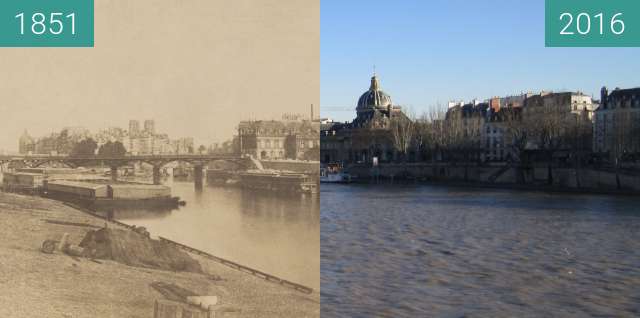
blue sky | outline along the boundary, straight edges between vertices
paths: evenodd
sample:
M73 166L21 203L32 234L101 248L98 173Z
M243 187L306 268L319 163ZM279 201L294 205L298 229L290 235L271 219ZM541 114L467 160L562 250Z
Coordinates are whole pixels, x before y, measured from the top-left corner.
M439 103L445 104L452 99L483 99L495 96L518 94L523 91L556 90L578 90L598 96L601 85L611 87L640 87L640 48L544 48L544 0L405 0L393 1L371 0L321 0L321 115L342 121L353 119L357 99L368 87L374 63L383 89L390 94L395 104L410 108L418 114Z

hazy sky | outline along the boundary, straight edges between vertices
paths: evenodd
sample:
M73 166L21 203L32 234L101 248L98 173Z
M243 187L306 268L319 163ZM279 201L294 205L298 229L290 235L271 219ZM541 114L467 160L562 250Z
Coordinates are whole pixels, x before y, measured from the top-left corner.
M439 102L443 104L452 99L486 98L515 94L530 90L580 90L590 94L598 94L603 84L611 88L640 86L640 48L544 48L544 0L409 0L393 1L371 0L321 0L321 114L341 120L350 120L354 117L357 98L368 88L373 65L376 65L382 88L391 95L394 103L411 107L417 114Z
M155 119L157 132L166 132L173 138L193 136L200 145L231 138L238 122L243 119L280 119L283 112L309 114L310 103L319 106L319 2L315 0L145 0L127 1L95 0L95 48L0 48L0 100L1 120L0 149L17 151L18 139L26 127L32 135L41 136L68 126L83 126L92 130L114 126L127 128L129 119Z

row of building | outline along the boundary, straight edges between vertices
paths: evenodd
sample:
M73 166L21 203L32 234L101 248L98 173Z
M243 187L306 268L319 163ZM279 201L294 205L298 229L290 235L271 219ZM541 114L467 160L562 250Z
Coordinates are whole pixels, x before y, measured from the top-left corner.
M319 132L320 124L318 119L313 120L313 111L310 119L300 115L288 114L283 115L282 120L259 120L243 121L239 123L237 133L232 140L220 143L215 143L206 148L201 147L195 148L193 138L170 139L167 134L156 132L154 120L145 120L142 129L138 120L130 120L128 130L118 127L112 127L92 134L88 129L80 127L68 127L44 137L38 138L32 137L26 130L19 140L19 153L24 154L69 154L75 145L81 141L90 138L96 141L98 147L109 142L121 142L129 154L176 154L211 153L238 153L252 156L259 159L269 159L318 160L319 152Z
M90 138L96 141L98 147L108 142L121 142L129 154L190 154L196 151L193 138L188 138L170 139L168 135L163 133L156 133L155 128L155 122L152 120L146 120L142 129L138 120L131 120L129 123L129 130L118 127L113 127L102 130L94 134L82 127L67 127L58 132L51 133L50 135L38 138L33 137L25 130L19 141L19 152L22 154L69 154L75 144L85 139Z
M581 92L558 92L523 93L515 96L495 97L483 101L461 102L450 102L446 110L430 119L429 125L439 127L428 137L440 145L446 145L457 151L472 150L474 157L465 160L499 161L516 160L522 150L537 150L552 149L597 153L616 158L622 154L640 152L640 88L607 90L603 87L599 101ZM413 142L404 152L398 128L393 126L392 122L417 121L407 117L399 106L393 104L390 96L381 89L378 79L374 73L369 89L360 96L356 108L356 118L350 122L340 123L323 119L321 131L321 162L365 163L398 161L401 155L408 156L408 161L420 160L424 155L424 141L419 130L412 133ZM418 130L417 125L409 125Z
M562 92L556 93L543 91L537 94L531 93L524 93L519 95L502 97L494 97L482 102L460 103L450 102L445 117L445 121L461 122L462 138L466 140L466 145L471 145L475 152L476 158L485 161L495 161L516 160L522 150L550 149L559 150L567 149L583 152L592 150L592 123L594 112L598 107L597 103L592 97L581 92ZM453 133L450 129L444 133Z
M314 119L312 111L310 119L306 119L300 116L284 115L282 120L273 120L241 121L238 127L238 134L235 139L234 143L239 153L251 156L255 158L265 160L265 159L278 160L288 159L293 160L318 160L320 144L319 136L320 132L320 120Z

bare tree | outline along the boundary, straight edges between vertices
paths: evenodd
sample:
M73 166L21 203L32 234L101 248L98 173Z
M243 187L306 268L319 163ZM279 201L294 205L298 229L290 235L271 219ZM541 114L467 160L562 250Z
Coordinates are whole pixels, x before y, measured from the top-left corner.
M430 153L432 161L436 161L447 143L448 136L446 134L445 123L446 109L439 104L433 107L432 107L430 111L423 114L420 119L418 128L416 131L419 141L418 141L421 146Z
M572 114L572 118L567 121L565 129L565 143L570 151L571 157L575 170L576 184L578 188L581 187L580 180L580 174L582 163L584 156L592 150L593 128L591 120L588 111L584 110L577 114Z
M425 157L430 157L433 162L436 157L436 153L441 142L442 133L438 130L440 128L438 124L444 117L444 111L438 106L432 107L430 111L422 113L419 118L415 119L414 124L414 140L415 146L421 153Z
M564 145L566 129L571 122L571 118L572 114L564 112L556 105L549 105L545 104L536 107L528 114L523 118L523 122L532 140L547 156L547 180L548 184L553 184L553 175L552 171L554 154Z
M414 125L415 132L414 135L415 145L421 157L426 157L429 152L431 144L430 127L430 122L428 118L424 112L420 117L415 120Z
M521 163L524 159L524 152L526 148L528 140L528 129L522 119L522 108L512 108L504 108L500 110L499 120L501 120L505 129L505 143L511 148L511 152L514 156L512 157L515 162Z
M406 162L407 153L413 144L416 133L415 118L408 116L398 116L391 119L389 127L391 132L392 140L394 147L402 156L404 161Z
M464 106L458 106L448 109L444 126L446 135L445 146L450 161L455 162L462 161L465 169L464 174L465 181L468 180L468 169L469 165L472 160L478 161L481 147L481 133L485 121L483 109L479 108L474 105L466 105Z
M613 156L617 187L621 188L619 172L620 166L624 160L626 155L632 152L640 150L640 124L640 113L635 113L628 109L617 111L613 118L614 126L611 139L609 141L612 146L611 151L612 158Z
M529 135L528 128L522 118L522 107L509 107L501 109L498 115L498 120L500 120L504 128L504 142L509 148L510 157L515 164L518 182L524 182L525 179L524 170L528 165L526 161L525 151L528 143L528 139Z

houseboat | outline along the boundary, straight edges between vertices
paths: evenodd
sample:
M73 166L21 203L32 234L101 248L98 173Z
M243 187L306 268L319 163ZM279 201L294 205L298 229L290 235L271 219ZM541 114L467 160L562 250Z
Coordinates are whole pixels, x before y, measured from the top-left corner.
M4 191L11 192L27 193L32 194L36 194L40 192L42 188L45 177L44 175L39 173L17 172L13 173L9 172L3 172L3 181L2 186Z
M249 171L238 174L239 180L238 184L244 189L263 190L285 193L306 193L313 194L318 192L318 184L306 174L264 170L257 170L253 171Z
M78 169L56 168L19 168L12 172L3 172L2 187L4 191L25 193L32 194L37 194L41 193L46 182L62 180L69 180L91 182L99 182L109 180L108 178L101 177L94 174L87 170Z
M59 200L77 203L97 209L109 207L149 207L166 206L177 207L181 203L178 197L171 197L171 188L163 185L140 184L134 183L120 183L116 184L84 182L61 180L57 181L45 182L43 193L44 196Z

